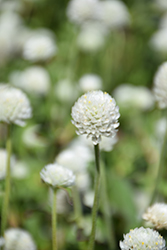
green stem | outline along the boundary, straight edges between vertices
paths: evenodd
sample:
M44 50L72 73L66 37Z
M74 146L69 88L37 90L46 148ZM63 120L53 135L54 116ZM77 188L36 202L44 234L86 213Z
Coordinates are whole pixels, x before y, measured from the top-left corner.
M96 223L98 207L99 196L100 182L100 161L99 148L99 144L98 144L94 146L95 154L96 171L95 182L95 193L93 206L92 211L92 228L90 237L88 246L88 250L93 250L94 248L95 237L96 229Z
M102 184L102 190L101 194L102 202L102 208L107 231L106 230L107 236L107 237L109 245L109 249L112 250L116 248L115 236L114 233L112 219L110 206L108 200L109 202L109 199L107 193L107 187L106 182L107 184L106 177L105 167L101 162L101 166Z
M161 177L162 177L162 175L164 164L166 154L166 150L167 136L167 118L166 120L166 130L164 138L163 143L161 150L161 152L159 162L157 177L156 177L153 193L150 201L150 205L152 205L155 201L158 193L158 189Z
M11 149L12 147L10 135L11 129L10 125L8 125L7 130L8 128L7 140L6 144L7 156L6 176L5 183L5 191L3 203L2 208L2 214L1 231L1 235L4 236L5 229L6 229L8 213L9 202L10 194L10 178L11 180L10 174L10 167Z
M52 211L52 244L53 248L51 249L56 250L57 250L57 244L56 229L57 218L56 215L57 215L56 208L56 193L57 189L53 189L53 196Z
M76 186L73 186L73 195L74 211L75 218L77 225L77 227L80 228L80 221L82 217L82 210L80 198L78 190Z

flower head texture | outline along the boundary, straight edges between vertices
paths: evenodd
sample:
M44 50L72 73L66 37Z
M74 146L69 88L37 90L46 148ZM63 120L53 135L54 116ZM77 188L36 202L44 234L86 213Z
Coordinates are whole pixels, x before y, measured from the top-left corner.
M72 108L72 122L75 126L77 129L76 133L79 135L87 134L87 137L91 137L93 144L96 145L100 142L101 138L101 136L111 137L115 135L117 131L117 127L119 126L118 119L120 117L118 105L117 107L115 101L108 93L104 93L100 90L97 91L92 91L85 94L80 97L77 101Z
M156 231L149 228L145 228L142 227L138 228L133 229L135 230L130 230L130 232L128 234L124 235L124 240L122 241L120 241L120 248L123 250L160 250L164 249L165 245L165 241L161 235Z
M16 124L20 126L24 126L25 124L25 120L31 117L31 112L32 114L30 103L27 97L21 90L10 86L11 85L5 84L0 84L0 121L8 123L12 123Z
M49 185L53 188L64 187L69 187L73 185L74 185L75 180L75 176L71 170L60 165L56 163L52 164L49 164L44 167L41 171L40 174L41 178L45 183Z
M160 109L163 109L167 107L167 62L164 62L158 69L155 75L154 80L154 85L153 89L154 95Z
M35 244L31 236L27 231L17 228L12 228L5 231L5 245L4 250L35 250L37 249Z
M161 203L155 203L155 204L148 208L146 212L143 215L143 219L152 223L155 227L155 228L159 229L163 229L163 228L167 229L167 204Z

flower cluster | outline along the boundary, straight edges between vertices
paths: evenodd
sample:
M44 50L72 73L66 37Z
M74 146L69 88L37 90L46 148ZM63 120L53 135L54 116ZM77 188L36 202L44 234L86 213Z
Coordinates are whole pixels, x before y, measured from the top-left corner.
M88 136L86 137L91 137L94 145L97 145L100 141L102 136L112 137L116 134L117 130L116 128L119 126L118 119L120 117L118 105L117 107L115 101L107 92L103 93L103 92L99 90L100 91L94 91L88 92L88 93L81 96L72 108L72 118L73 118L72 122L76 127L78 129L76 133L80 135L86 134Z
M120 241L120 248L123 250L160 250L164 249L165 245L165 241L161 235L156 231L149 228L145 228L142 227L138 228L133 229L135 230L130 230L130 232L128 234L124 235L124 240L122 241Z
M143 219L152 223L155 227L155 228L160 229L164 228L167 229L167 204L161 203L155 203L153 206L149 207L145 213L143 215Z

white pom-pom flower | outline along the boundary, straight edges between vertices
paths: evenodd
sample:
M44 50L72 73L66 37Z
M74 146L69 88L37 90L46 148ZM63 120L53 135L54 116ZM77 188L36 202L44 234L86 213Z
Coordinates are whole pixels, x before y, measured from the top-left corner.
M164 249L165 245L165 241L161 235L156 231L149 228L145 228L142 227L138 228L133 229L135 230L130 230L130 232L128 234L124 235L124 240L122 241L120 241L120 248L123 250L160 250Z
M106 1L102 1L99 3L100 7L100 14L99 19L109 28L119 28L123 26L125 26L130 23L130 16L128 10L126 6L123 2L115 0L109 1L111 0L104 0Z
M30 103L27 97L21 90L10 86L11 85L5 84L0 84L0 121L8 123L12 123L16 124L20 126L24 126L25 124L25 120L31 117L31 112L32 114Z
M144 220L151 222L156 229L167 229L167 204L161 203L155 203L155 204L148 208L146 212L142 216Z
M38 66L34 66L28 68L23 71L14 71L10 76L10 82L17 87L21 88L22 89L27 92L34 94L41 95L45 95L48 93L50 86L50 78L48 72L43 68Z
M53 188L65 187L69 187L73 185L74 185L75 180L75 176L71 170L60 165L56 163L52 163L54 164L49 164L44 167L41 171L40 174L41 178L45 183L49 185Z
M35 250L37 249L35 244L31 236L27 231L17 228L12 228L5 231L5 243L4 250Z
M80 97L77 101L72 108L72 123L76 126L77 130L76 133L79 135L87 134L87 137L91 137L92 139L93 144L96 145L100 142L101 138L101 136L111 137L115 135L117 131L117 127L119 126L118 119L120 117L118 105L117 107L114 99L107 93L103 93L103 92L99 90L100 91L92 91L85 94Z
M98 75L92 74L87 74L83 76L79 79L79 85L82 91L85 92L91 91L93 90L97 90L102 88L102 80Z
M55 42L52 36L51 36L47 34L37 33L33 35L25 42L23 49L23 56L25 59L33 62L38 61L44 61L48 60L53 57L56 53L57 51L57 47Z
M165 62L159 67L155 75L154 80L154 85L153 89L154 95L160 109L163 109L167 107L167 62Z

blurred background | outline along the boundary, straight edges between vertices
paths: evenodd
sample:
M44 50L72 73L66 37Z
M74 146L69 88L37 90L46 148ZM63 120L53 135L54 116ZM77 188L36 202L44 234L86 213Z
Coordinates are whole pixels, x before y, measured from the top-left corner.
M78 226L70 196L65 191L60 190L57 197L58 231L59 249L74 250L80 249L80 242L87 240L90 233L91 223L91 212L93 196L94 163L93 148L89 140L76 135L75 128L71 123L71 108L77 99L87 91L101 89L114 97L120 109L120 126L116 138L101 140L101 161L103 176L101 191L105 196L101 195L96 238L96 250L105 249L119 249L119 242L130 229L146 224L142 220L142 215L152 200L159 163L159 159L166 127L165 111L158 110L152 91L155 75L158 68L167 58L167 0L161 0L73 0L69 1L65 0L58 1L52 0L0 0L0 83L9 83L16 87L21 88L29 97L33 111L33 116L24 128L12 126L13 155L12 160L12 190L9 217L9 227L16 227L25 229L31 234L39 250L51 250L51 219L50 210L52 195L48 188L40 179L40 171L47 164L56 161L74 171L77 177L77 188L80 196L82 216ZM165 202L167 198L166 178L167 172L164 167L155 200ZM4 124L0 124L0 153L4 150L6 139L6 128ZM4 181L1 177L0 186L2 194L4 188ZM167 232L161 231L164 237L167 238Z

